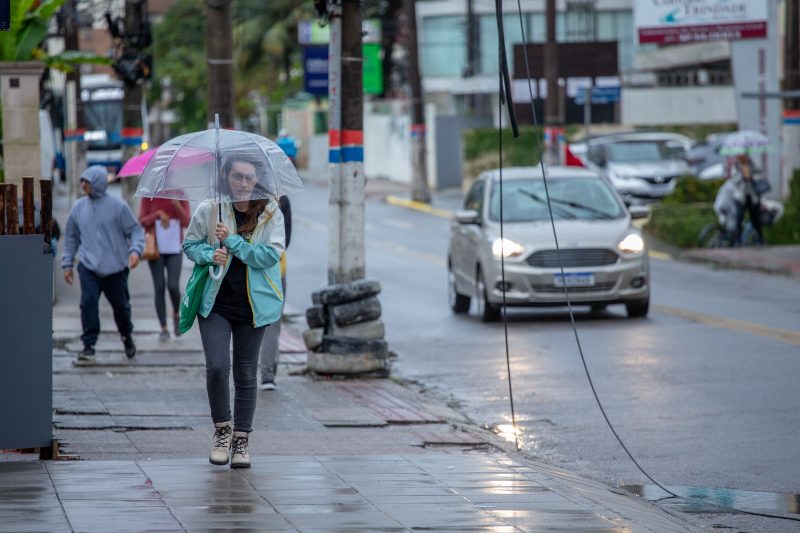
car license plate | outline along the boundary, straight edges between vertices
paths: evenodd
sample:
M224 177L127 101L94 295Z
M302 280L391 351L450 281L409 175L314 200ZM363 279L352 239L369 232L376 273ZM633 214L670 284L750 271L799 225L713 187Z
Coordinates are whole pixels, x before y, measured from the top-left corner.
M565 285L568 287L591 287L595 285L595 278L593 273L568 273L563 276L560 274L554 274L554 287L564 287Z

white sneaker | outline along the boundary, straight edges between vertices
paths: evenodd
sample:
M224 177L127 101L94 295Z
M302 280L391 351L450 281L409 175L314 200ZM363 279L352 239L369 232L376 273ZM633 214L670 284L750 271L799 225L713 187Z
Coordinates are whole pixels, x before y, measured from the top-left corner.
M250 461L248 449L249 434L246 432L241 432L237 431L233 433L232 447L231 468L250 468Z
M212 450L209 459L210 463L216 465L224 465L228 463L229 459L233 433L231 420L220 423L215 423L215 432L213 438Z
M277 389L274 383L275 382L265 382L261 384L261 390L264 391L269 391Z

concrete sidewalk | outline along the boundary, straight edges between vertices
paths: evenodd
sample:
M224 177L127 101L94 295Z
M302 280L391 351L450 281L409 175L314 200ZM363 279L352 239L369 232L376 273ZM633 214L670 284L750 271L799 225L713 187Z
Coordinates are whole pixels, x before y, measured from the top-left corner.
M0 531L196 531L246 529L256 531L491 531L496 532L549 531L689 531L691 526L663 509L603 484L529 460L511 451L508 443L473 425L463 415L393 380L318 380L303 372L305 356L289 320L283 340L276 391L260 392L251 442L252 469L238 470L208 464L212 430L205 390L203 358L196 328L186 336L159 343L149 270L145 264L131 273L130 291L139 353L130 361L125 358L107 302L101 304L102 331L95 363L76 363L80 331L77 287L68 287L57 277L58 300L54 308L54 432L68 461L39 461L32 454L0 453Z

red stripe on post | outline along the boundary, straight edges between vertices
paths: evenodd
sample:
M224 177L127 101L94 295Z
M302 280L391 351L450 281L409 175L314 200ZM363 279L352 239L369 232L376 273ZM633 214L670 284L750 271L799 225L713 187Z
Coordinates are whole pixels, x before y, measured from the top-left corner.
M329 148L336 148L341 146L341 130L329 130Z
M363 145L363 131L359 130L342 130L342 145Z
M142 137L143 133L143 128L122 128L121 132L122 138L131 137Z

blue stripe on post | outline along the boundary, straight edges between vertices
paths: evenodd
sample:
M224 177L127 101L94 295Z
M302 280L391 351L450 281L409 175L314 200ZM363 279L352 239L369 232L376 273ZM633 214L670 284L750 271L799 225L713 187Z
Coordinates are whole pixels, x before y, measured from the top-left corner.
M342 163L342 153L341 149L337 147L338 148L329 148L329 163Z
M342 148L342 158L344 162L363 162L364 156L363 146L346 146Z
M142 137L126 137L122 139L121 143L124 145L141 145L142 141Z

